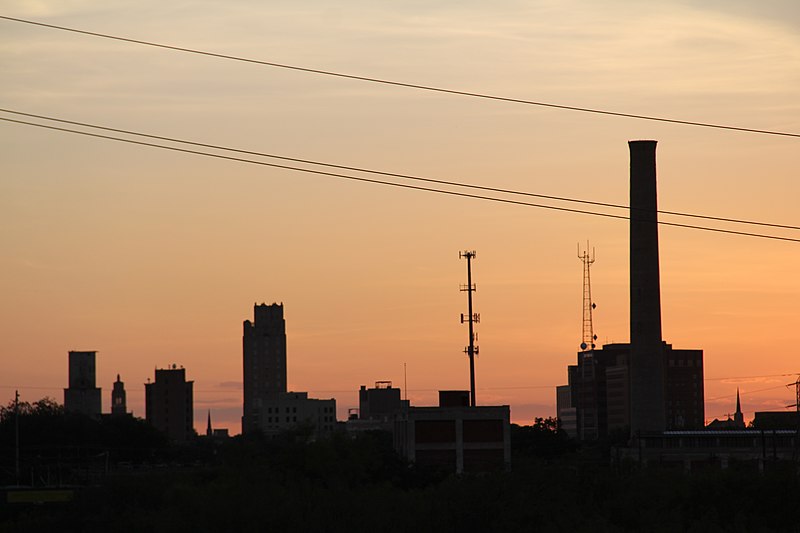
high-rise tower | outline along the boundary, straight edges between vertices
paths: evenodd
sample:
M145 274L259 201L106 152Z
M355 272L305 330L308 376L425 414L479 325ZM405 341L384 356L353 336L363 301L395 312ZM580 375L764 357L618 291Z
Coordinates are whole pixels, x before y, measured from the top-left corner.
M126 393L123 382L121 382L119 373L117 376L117 380L114 382L111 397L111 411L112 415L124 415L127 413L126 400Z
M650 140L629 141L630 157L630 392L631 396L630 409L631 432L633 436L641 431L662 431L666 430L664 365L661 320L656 165L656 141Z
M262 407L268 402L287 392L287 357L285 323L283 312L283 304L267 304L254 305L254 321L246 320L243 325L243 409L242 431L246 432L259 427Z
M69 387L64 390L64 406L66 411L79 413L94 417L99 417L101 413L101 389L96 387L96 351L69 351L68 355L69 359Z

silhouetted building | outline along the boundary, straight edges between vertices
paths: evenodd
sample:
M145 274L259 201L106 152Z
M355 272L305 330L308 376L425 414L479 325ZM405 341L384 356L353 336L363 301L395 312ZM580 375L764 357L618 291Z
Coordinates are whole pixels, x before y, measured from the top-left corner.
M583 439L602 438L616 431L628 431L633 435L643 432L657 432L669 429L702 429L704 424L703 355L702 350L678 350L663 341L661 323L656 168L656 140L629 141L630 162L630 344L612 344L578 353L578 362L574 371L570 368L571 395L576 411L578 436Z
M798 431L785 429L775 430L763 430L747 429L714 431L710 430L694 431L673 431L642 433L633 436L631 446L613 450L612 457L619 459L631 459L645 465L673 466L690 471L711 468L727 468L731 466L761 471L770 465L782 460L796 460Z
M581 440L592 440L605 438L612 434L628 432L630 425L630 411L633 400L630 393L629 376L630 345L622 343L606 344L602 348L577 353L578 364L570 367L570 398L575 409L576 433ZM663 342L660 352L663 362L665 382L664 389L666 425L668 430L698 430L704 428L703 351L699 350L678 350Z
M66 411L83 414L94 417L99 417L101 413L101 389L96 387L96 351L68 351L69 388L64 389L64 406Z
M123 382L121 382L119 373L117 375L117 379L114 383L111 395L111 415L123 415L127 414L126 397L126 393Z
M179 368L173 364L171 368L155 370L155 382L145 384L146 420L156 428L166 434L171 441L180 443L188 441L194 434L193 423L193 381L186 381L185 368Z
M706 429L713 430L737 430L746 429L746 427L741 409L739 390L737 387L736 404L736 411L731 419L730 413L725 420L721 420L715 419L706 426Z
M285 323L283 312L283 304L262 305L254 305L254 321L245 320L243 326L243 410L242 429L245 433L260 427L267 403L274 403L279 395L287 392L287 357Z
M795 411L763 411L761 412L755 412L753 422L753 429L764 430L797 430L800 426L800 415Z
M211 439L220 440L227 439L229 436L229 432L227 428L212 428L211 413L209 409L208 411L207 420L206 437Z
M394 434L395 448L401 456L419 467L442 469L459 473L509 469L510 465L510 406L447 406L434 407L409 407L405 418L396 422Z
M439 407L468 407L470 404L470 391L458 390L448 390L444 391L439 391Z
M744 429L745 425L743 413L741 409L740 394L737 386L736 409L734 416L734 424L739 428Z
M274 435L287 430L303 427L309 428L315 433L320 434L329 433L336 427L336 399L318 399L308 398L308 392L289 392L265 399L258 428L266 435Z
M407 411L409 402L401 398L401 390L392 386L392 381L376 381L374 388L368 388L362 384L359 391L359 408L350 409L345 427L348 432L372 431L377 430L394 432L394 424L397 419L404 416Z
M401 392L399 388L394 388L391 381L377 381L374 388L368 388L362 385L359 391L359 419L366 420L378 420L387 421L392 419L398 415L408 403L401 400Z
M559 427L564 430L569 437L574 438L578 437L577 414L577 410L573 403L572 394L572 385L563 385L556 388L556 400L557 416L559 423Z
M336 399L318 399L308 398L308 392L287 392L287 357L285 323L282 304L262 305L254 305L254 321L244 320L243 331L243 406L242 429L243 433L259 430L268 436L300 426L310 427L317 433L333 431L336 423Z

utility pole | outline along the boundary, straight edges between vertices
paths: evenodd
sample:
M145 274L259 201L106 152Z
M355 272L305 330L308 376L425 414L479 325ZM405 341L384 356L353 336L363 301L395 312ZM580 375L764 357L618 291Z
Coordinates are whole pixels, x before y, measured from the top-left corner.
M585 251L581 252L579 243L578 245L578 258L583 262L583 306L582 329L582 341L580 347L582 351L590 351L594 349L597 336L594 334L592 313L596 306L592 301L591 292L590 267L595 261L595 252L593 247L591 257L588 252L589 248L589 243L587 240L587 246Z
M795 418L795 422L797 429L794 436L794 458L795 462L799 456L800 458L800 374L797 374L797 380L793 383L787 383L786 386L789 387L794 386L795 401L793 405L788 405L785 407L794 407L797 414Z
M19 486L20 482L20 474L19 451L19 394L18 390L15 390L15 459L15 465L16 485Z
M800 455L800 373L798 377L794 383L787 384L786 387L795 386L796 398L796 404L787 406L788 407L796 407L796 428L795 441L794 460L797 460Z
M459 258L466 258L467 262L467 284L461 286L460 291L468 293L468 314L466 320L463 312L461 315L461 323L468 322L469 332L469 344L464 351L469 356L470 370L470 406L476 407L475 378L474 357L478 354L479 350L475 345L476 335L474 331L474 324L480 322L480 315L473 312L472 293L476 291L476 285L472 283L471 270L471 262L476 256L476 251L469 251L459 252Z

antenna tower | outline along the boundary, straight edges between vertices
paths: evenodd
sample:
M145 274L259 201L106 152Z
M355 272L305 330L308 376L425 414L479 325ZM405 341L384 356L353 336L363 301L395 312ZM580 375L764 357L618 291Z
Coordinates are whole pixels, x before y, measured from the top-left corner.
M582 351L590 351L594 349L597 336L594 334L592 314L596 306L592 301L591 292L590 269L591 265L595 262L595 252L593 247L591 257L589 254L589 241L585 250L581 252L579 243L578 245L578 258L583 262L583 306L582 329L582 341L580 347Z
M463 350L469 356L470 369L470 406L476 406L474 356L478 354L479 348L474 344L478 337L474 331L474 324L480 322L480 313L473 313L472 293L476 291L476 285L472 283L471 270L471 262L476 256L476 251L469 251L459 252L459 258L466 258L467 262L467 285L461 285L460 290L468 293L468 315L461 314L461 324L467 322L469 327L469 345Z

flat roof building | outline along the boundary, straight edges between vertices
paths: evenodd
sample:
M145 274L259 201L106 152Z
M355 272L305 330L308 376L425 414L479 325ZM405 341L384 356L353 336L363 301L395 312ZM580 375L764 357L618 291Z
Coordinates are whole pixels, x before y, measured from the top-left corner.
M96 387L96 351L68 351L69 388L64 389L64 403L65 411L82 414L93 417L99 417L101 413L101 389Z
M242 433L260 431L268 436L302 426L309 426L317 433L332 432L336 423L336 399L318 399L308 398L308 392L287 392L287 349L283 303L268 305L263 303L254 305L254 321L244 320L243 327L243 405Z
M406 416L395 422L394 443L396 451L407 460L421 468L437 468L458 473L502 470L510 468L510 406L441 406L435 407L409 407Z
M180 443L186 442L195 434L193 426L193 381L186 381L186 373L184 368L174 364L169 368L155 370L155 381L145 385L146 420L167 436L170 441Z

